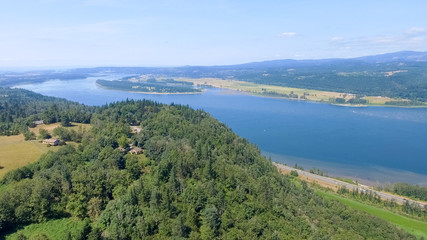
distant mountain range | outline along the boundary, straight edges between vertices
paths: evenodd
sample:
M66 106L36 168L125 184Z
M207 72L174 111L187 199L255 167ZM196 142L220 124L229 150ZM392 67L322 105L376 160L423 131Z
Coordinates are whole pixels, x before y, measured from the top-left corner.
M354 59L372 63L376 63L397 62L427 62L427 52L404 51L399 51L401 52L390 53L377 55L361 57Z
M403 51L398 52L375 55L353 58L338 58L316 59L295 60L293 59L271 60L267 61L246 63L245 64L229 65L223 67L272 67L295 66L324 65L325 64L360 63L370 63L368 64L377 63L406 62L427 62L427 52Z

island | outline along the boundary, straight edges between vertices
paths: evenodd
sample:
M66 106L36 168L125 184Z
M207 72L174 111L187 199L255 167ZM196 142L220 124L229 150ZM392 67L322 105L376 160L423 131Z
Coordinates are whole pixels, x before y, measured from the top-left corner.
M153 78L148 78L144 75L145 76L138 76L126 77L119 80L115 80L111 81L99 79L96 82L97 85L107 89L126 91L133 92L144 93L171 94L183 94L198 93L202 92L202 89L193 87L193 83L184 81L176 81L170 78L159 79Z

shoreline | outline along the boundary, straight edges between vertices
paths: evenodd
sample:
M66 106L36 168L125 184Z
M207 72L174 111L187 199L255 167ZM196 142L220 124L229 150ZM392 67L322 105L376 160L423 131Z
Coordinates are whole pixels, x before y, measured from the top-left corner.
M351 179L360 183L373 186L390 183L403 182L414 185L427 186L427 175L404 170L393 169L382 166L361 166L350 164L327 162L314 159L309 159L272 153L270 152L262 152L263 156L267 158L270 158L275 162L289 166L293 166L296 164L308 171L313 168L321 170L330 177L347 179Z
M296 101L307 102L318 103L329 104L334 106L349 107L357 108L366 107L384 107L405 108L427 108L427 105L410 105L406 106L402 105L390 105L382 104L384 105L378 104L339 104L328 102L322 101L318 101L307 99L300 99L285 97L275 96L271 96L265 95L261 93L254 93L254 92L238 90L230 88L218 87L214 87L216 88L225 89L229 90L236 91L253 96L254 96L277 99ZM370 97L376 97L374 96L367 96Z
M347 93L334 92L311 89L307 89L260 84L235 80L227 80L211 78L192 78L178 77L179 80L193 83L195 85L208 85L214 88L230 90L254 96L264 97L276 99L281 99L297 101L305 101L317 103L324 103L337 106L352 107L385 107L408 108L427 108L427 104L421 105L389 105L377 102L365 104L339 104L327 101L331 98L341 97L342 94L349 94ZM301 96L302 96L302 93L308 93L309 98L294 98L279 95L281 94L288 94L293 92L292 91ZM378 98L387 99L391 101L399 101L403 99L390 98L379 96L364 96L368 98ZM279 96L273 96L261 91L260 89L266 89L271 92L278 94ZM317 99L309 99L312 98L314 94ZM321 98L320 95L324 95Z
M95 82L95 85L100 88L107 90L111 90L125 92L134 93L145 94L162 95L177 95L194 94L201 94L207 91L205 90L207 89L203 89L199 92L164 92L166 93L158 92L147 92L133 91L118 89L105 87Z
M373 186L358 183L354 184L349 183L330 177L317 175L304 170L297 169L283 164L272 161L272 164L277 168L279 172L283 174L287 174L293 171L297 171L299 179L315 184L317 184L323 187L330 188L335 191L342 187L344 187L350 190L356 190L364 192L370 191L375 193L380 196L384 200L394 200L398 203L403 205L407 201L412 204L413 203L418 204L421 208L427 206L427 202L418 200L414 200L406 196L402 196L387 192L383 191L378 191L373 188Z
M406 108L410 109L415 108L427 108L427 104L421 105L397 105L375 104L339 104L321 100L312 100L308 99L292 98L281 96L270 96L266 94L248 91L233 88L229 87L210 85L213 88L228 90L237 92L237 93L266 98L287 100L296 101L308 102L315 103L327 104L335 106L356 108L367 107L377 107ZM171 93L165 92L167 93L157 92L149 92L133 91L117 89L105 87L95 82L95 85L100 88L107 90L112 90L124 92L144 94L161 95L181 95L198 94L202 94L208 90L204 88L199 92L175 92ZM196 85L200 85L193 78L191 82L188 77L186 78L177 78L184 81L190 82ZM20 85L26 85L24 84L15 85L10 87L15 88L19 88ZM273 87L277 87L279 86L269 85L267 86ZM377 96L366 96L369 97L379 97ZM298 90L304 90L303 88ZM316 91L322 91L318 90L313 90ZM62 79L58 81L63 81Z

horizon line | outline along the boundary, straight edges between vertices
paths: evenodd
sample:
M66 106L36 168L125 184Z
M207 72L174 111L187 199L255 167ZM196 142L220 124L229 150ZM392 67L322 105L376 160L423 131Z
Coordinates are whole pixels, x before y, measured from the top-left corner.
M268 62L281 61L308 61L331 60L346 60L377 56L385 55L389 54L406 53L427 53L426 51L400 50L402 51L389 52L370 55L363 55L355 57L337 57L315 58L295 59L291 58L271 59L255 61L249 61L241 63L227 64L221 64L199 65L195 64L195 65L190 64L180 65L124 65L120 64L114 65L107 64L103 65L77 65L39 66L10 66L8 67L4 66L0 66L0 71L8 71L19 70L23 71L40 70L59 70L57 69L66 70L70 69L93 68L111 68L124 67L129 68L133 67L140 68L171 68L194 67L215 67L226 66L243 65L247 64Z

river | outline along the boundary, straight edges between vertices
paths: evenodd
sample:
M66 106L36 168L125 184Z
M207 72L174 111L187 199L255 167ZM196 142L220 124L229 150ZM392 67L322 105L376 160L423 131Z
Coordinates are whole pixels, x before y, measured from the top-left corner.
M427 108L358 107L346 107L327 104L252 96L229 90L209 89L205 93L184 95L174 94L162 95L133 93L101 89L95 83L97 76L92 78L66 81L53 80L38 84L29 84L18 86L44 95L60 97L90 105L99 105L127 99L140 99L144 98L164 103L174 103L188 105L196 109L203 109L222 122L226 124L235 132L258 146L266 157L270 157L275 161L292 166L296 163L306 169L314 167L324 170L330 175L351 178L366 184L371 184L398 181L427 186ZM116 79L122 76L109 75L101 77L105 79Z

